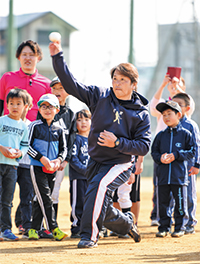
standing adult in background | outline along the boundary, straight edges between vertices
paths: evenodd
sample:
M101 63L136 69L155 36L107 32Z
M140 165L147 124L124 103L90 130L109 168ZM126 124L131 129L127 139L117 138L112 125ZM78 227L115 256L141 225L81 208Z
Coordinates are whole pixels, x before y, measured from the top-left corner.
M38 109L37 103L40 97L44 94L51 93L50 83L51 81L47 78L38 73L38 70L36 69L37 63L41 61L43 57L42 51L38 43L31 40L28 40L21 43L18 47L16 51L16 57L19 61L21 66L19 70L15 72L8 72L4 73L4 74L0 80L0 115L4 114L4 115L8 114L7 104L6 103L6 99L7 95L11 89L15 88L19 88L24 89L30 94L33 100L33 106L28 112L26 116L26 120L32 121L36 120ZM16 224L19 230L20 235L24 230L21 224L21 219L20 210L18 210L16 216L16 220L17 218ZM23 188L20 188L20 192L23 197ZM25 193L28 191L24 189ZM29 187L32 189L32 186Z
M88 184L81 222L80 233L81 239L77 246L80 248L92 248L97 246L98 235L103 225L107 228L119 234L124 235L128 233L137 243L142 239L134 223L134 216L131 212L123 213L112 206L112 192L129 179L132 170L131 155L146 155L149 149L151 139L150 124L150 119L148 111L148 101L143 97L134 91L139 79L137 68L129 63L122 63L115 67L111 70L112 88L105 88L94 86L87 86L77 81L72 75L64 61L63 54L60 42L56 43L50 43L49 47L53 62L54 69L58 76L66 92L72 95L86 104L89 108L92 115L91 130L88 139L88 152L90 156L87 169L86 176Z
M38 110L37 103L39 99L42 95L47 93L51 93L50 83L51 81L47 78L38 73L38 71L36 68L38 62L41 61L43 56L42 51L38 43L31 40L28 40L21 43L17 49L16 53L16 57L19 61L21 66L19 71L13 72L6 72L0 80L0 115L2 114L4 109L4 114L8 114L8 111L6 103L6 97L10 90L14 88L18 88L25 89L32 96L33 100L33 106L27 115L27 119L31 121L36 120Z
M181 76L179 81L179 79L175 77L172 80L169 75L170 74L166 74L161 85L156 92L150 102L150 111L151 115L157 118L157 125L155 134L156 136L159 132L167 127L163 120L163 116L162 115L156 108L157 104L165 101L162 97L163 92L166 85L169 92L169 96L168 100L171 100L176 94L181 93L185 93L186 88L185 84L185 80ZM158 226L159 224L158 220L159 220L158 204L157 195L157 178L156 173L157 165L154 161L153 182L153 187L154 185L153 193L153 209L152 209L150 218L151 220L151 226ZM190 118L193 113L195 108L195 104L194 101L191 96L189 96L190 98L191 106L189 110L186 115ZM173 198L171 201L171 205L169 209L169 213L171 214L173 210Z

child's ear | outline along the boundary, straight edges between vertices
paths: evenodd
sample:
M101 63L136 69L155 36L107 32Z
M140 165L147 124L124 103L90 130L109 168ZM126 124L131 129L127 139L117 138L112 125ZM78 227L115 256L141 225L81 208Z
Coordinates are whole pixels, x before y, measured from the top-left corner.
M190 106L186 106L186 111L187 113L190 109Z
M182 115L182 113L180 112L176 113L178 114L178 118L181 119Z

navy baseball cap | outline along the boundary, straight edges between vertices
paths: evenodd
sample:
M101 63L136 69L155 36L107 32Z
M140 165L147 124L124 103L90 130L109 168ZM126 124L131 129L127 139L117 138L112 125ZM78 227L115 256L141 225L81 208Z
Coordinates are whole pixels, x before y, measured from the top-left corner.
M60 108L59 101L57 97L55 95L51 94L45 94L41 96L37 104L39 108L40 106L43 102L47 102L53 106L57 108Z
M61 83L59 78L57 76L53 78L50 84L50 87L52 87L57 83Z
M182 113L181 108L178 103L170 100L170 101L160 103L156 105L156 109L160 112L162 113L164 111L168 109L176 110L178 112Z

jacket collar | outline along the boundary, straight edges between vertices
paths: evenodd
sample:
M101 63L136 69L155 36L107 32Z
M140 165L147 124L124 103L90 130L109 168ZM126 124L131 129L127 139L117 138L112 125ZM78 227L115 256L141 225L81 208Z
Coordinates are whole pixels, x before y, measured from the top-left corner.
M29 75L23 72L24 71L20 68L19 72L20 76L20 77L24 78L23 77L31 76L31 78L36 78L38 74L38 70L36 69L35 73L31 75Z
M177 126L173 128L169 127L167 127L167 131L169 132L173 131L173 133L176 133L180 128L181 130L182 126L180 122L180 120Z

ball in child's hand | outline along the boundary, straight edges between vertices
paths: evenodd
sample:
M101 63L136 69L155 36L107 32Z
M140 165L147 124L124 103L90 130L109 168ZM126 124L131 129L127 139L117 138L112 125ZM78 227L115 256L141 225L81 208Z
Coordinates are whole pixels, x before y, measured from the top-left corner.
M14 148L10 148L12 149L9 149L10 153L13 154L17 152Z
M61 40L61 34L58 32L51 32L49 35L49 40L52 42L56 42Z

